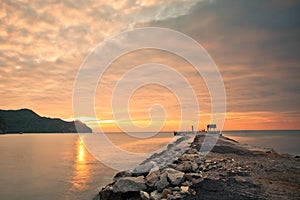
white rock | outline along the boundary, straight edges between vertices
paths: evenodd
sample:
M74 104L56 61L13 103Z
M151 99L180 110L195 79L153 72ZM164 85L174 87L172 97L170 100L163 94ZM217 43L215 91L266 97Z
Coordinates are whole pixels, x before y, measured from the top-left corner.
M181 190L184 192L188 192L189 187L187 186L181 186Z
M140 191L140 196L142 200L150 200L150 195L146 192L144 191Z

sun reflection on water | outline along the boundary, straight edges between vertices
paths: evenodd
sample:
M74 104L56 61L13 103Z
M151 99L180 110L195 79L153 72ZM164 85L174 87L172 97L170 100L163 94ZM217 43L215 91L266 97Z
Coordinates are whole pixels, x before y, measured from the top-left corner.
M72 187L75 189L82 190L86 188L87 186L87 182L89 179L90 174L88 164L88 153L86 150L82 140L79 137L76 142L76 156L74 169L74 173L72 179Z
M77 144L77 152L78 150L77 155L77 161L78 163L82 163L85 162L85 156L86 156L85 152L85 148L81 139L77 140L79 141L79 144Z

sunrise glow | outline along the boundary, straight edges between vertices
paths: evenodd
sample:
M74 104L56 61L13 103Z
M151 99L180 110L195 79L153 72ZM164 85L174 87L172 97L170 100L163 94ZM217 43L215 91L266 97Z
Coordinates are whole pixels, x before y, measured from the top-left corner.
M294 25L298 17L278 15L293 8L294 2L267 3L266 12L258 6L252 9L257 11L256 17L249 15L248 2L244 4L237 3L231 7L224 2L212 1L180 1L176 2L150 1L139 1L130 5L123 1L115 2L109 5L105 1L77 2L58 2L50 5L39 2L26 2L13 4L3 1L0 7L1 28L0 33L1 42L0 47L0 77L1 109L13 109L30 108L42 116L62 118L68 121L74 119L72 104L73 87L79 68L89 54L98 44L112 36L126 30L151 26L169 28L186 34L198 42L205 48L220 70L225 85L227 100L227 113L224 128L228 130L241 129L299 129L300 120L299 107L299 57L297 53L298 30ZM183 59L166 52L150 50L149 49L122 56L111 65L99 82L95 95L95 116L83 116L78 118L93 128L99 127L106 131L118 131L118 123L128 123L114 117L114 113L111 109L111 95L117 80L132 67L147 63L159 63L167 65L177 70L191 82L197 95L199 106L199 129L203 129L210 120L210 96L202 77L194 71L192 66ZM181 105L173 94L164 87L150 85L138 89L129 102L129 112L135 125L143 127L164 123L162 130L169 131L178 129L180 121L180 109L191 105ZM167 113L163 119L156 115L151 116L148 109L155 104L161 104ZM184 122L186 127L191 127L190 122Z

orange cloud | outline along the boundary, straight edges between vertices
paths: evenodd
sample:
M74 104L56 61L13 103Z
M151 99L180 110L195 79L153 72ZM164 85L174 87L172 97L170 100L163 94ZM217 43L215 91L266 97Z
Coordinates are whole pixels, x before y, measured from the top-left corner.
M299 3L295 1L271 1L262 6L260 1L239 2L235 1L231 3L220 1L112 1L73 1L65 0L57 2L41 1L17 1L1 1L0 14L0 109L13 109L28 107L45 116L72 118L72 90L77 71L84 59L98 43L108 37L121 31L134 28L137 23L139 27L150 25L171 28L184 32L198 41L206 48L219 67L226 86L228 110L225 129L299 129L299 62L298 48L299 40ZM204 81L187 62L169 53L150 50L146 50L126 55L113 63L99 82L95 97L98 120L109 123L100 123L105 130L119 130L115 123L110 107L110 95L117 81L123 74L134 66L152 62L171 66L177 70L191 82L200 106L200 130L210 121L210 96ZM134 122L142 126L147 126L150 120L149 109L153 103L165 105L168 116L163 130L178 130L179 115L178 100L166 89L150 86L138 90L130 100L130 108ZM174 41L175 45L184 46L178 41ZM194 108L185 105L192 113ZM186 127L190 128L190 122L186 121Z

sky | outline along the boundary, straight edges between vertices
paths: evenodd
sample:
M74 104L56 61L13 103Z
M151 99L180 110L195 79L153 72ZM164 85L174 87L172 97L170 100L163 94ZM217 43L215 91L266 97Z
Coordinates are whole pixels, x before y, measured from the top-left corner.
M74 119L72 103L74 84L80 67L90 53L102 42L119 33L145 27L158 27L171 29L182 32L195 40L204 47L217 66L222 76L226 92L227 106L226 118L224 126L224 130L300 129L300 58L299 54L300 34L300 2L291 0L284 1L276 0L263 1L257 0L190 0L144 0L131 1L127 0L104 1L94 0L51 0L13 1L5 0L0 2L0 109L13 109L30 108L42 116L57 117L67 120ZM97 120L90 116L81 116L81 120L96 128L95 121L104 131L115 131L119 130L116 124L121 119L115 119L111 107L112 92L116 83L132 67L147 63L160 63L171 66L187 78L195 92L199 106L199 129L205 128L206 124L210 122L211 106L210 93L201 76L183 59L170 53L148 49L128 54L117 59L108 69L100 80L95 93L95 109ZM186 101L182 106L174 93L167 88L156 84L150 84L136 90L128 101L130 116L134 124L150 131L157 126L162 126L162 130L177 130L181 120L180 116L184 106L187 112L195 112L194 103ZM143 80L150 76L165 79L161 73L150 74L142 73L138 78ZM186 120L183 128L188 128L195 122ZM177 84L180 90L186 90L183 85ZM116 112L126 112L120 108Z

